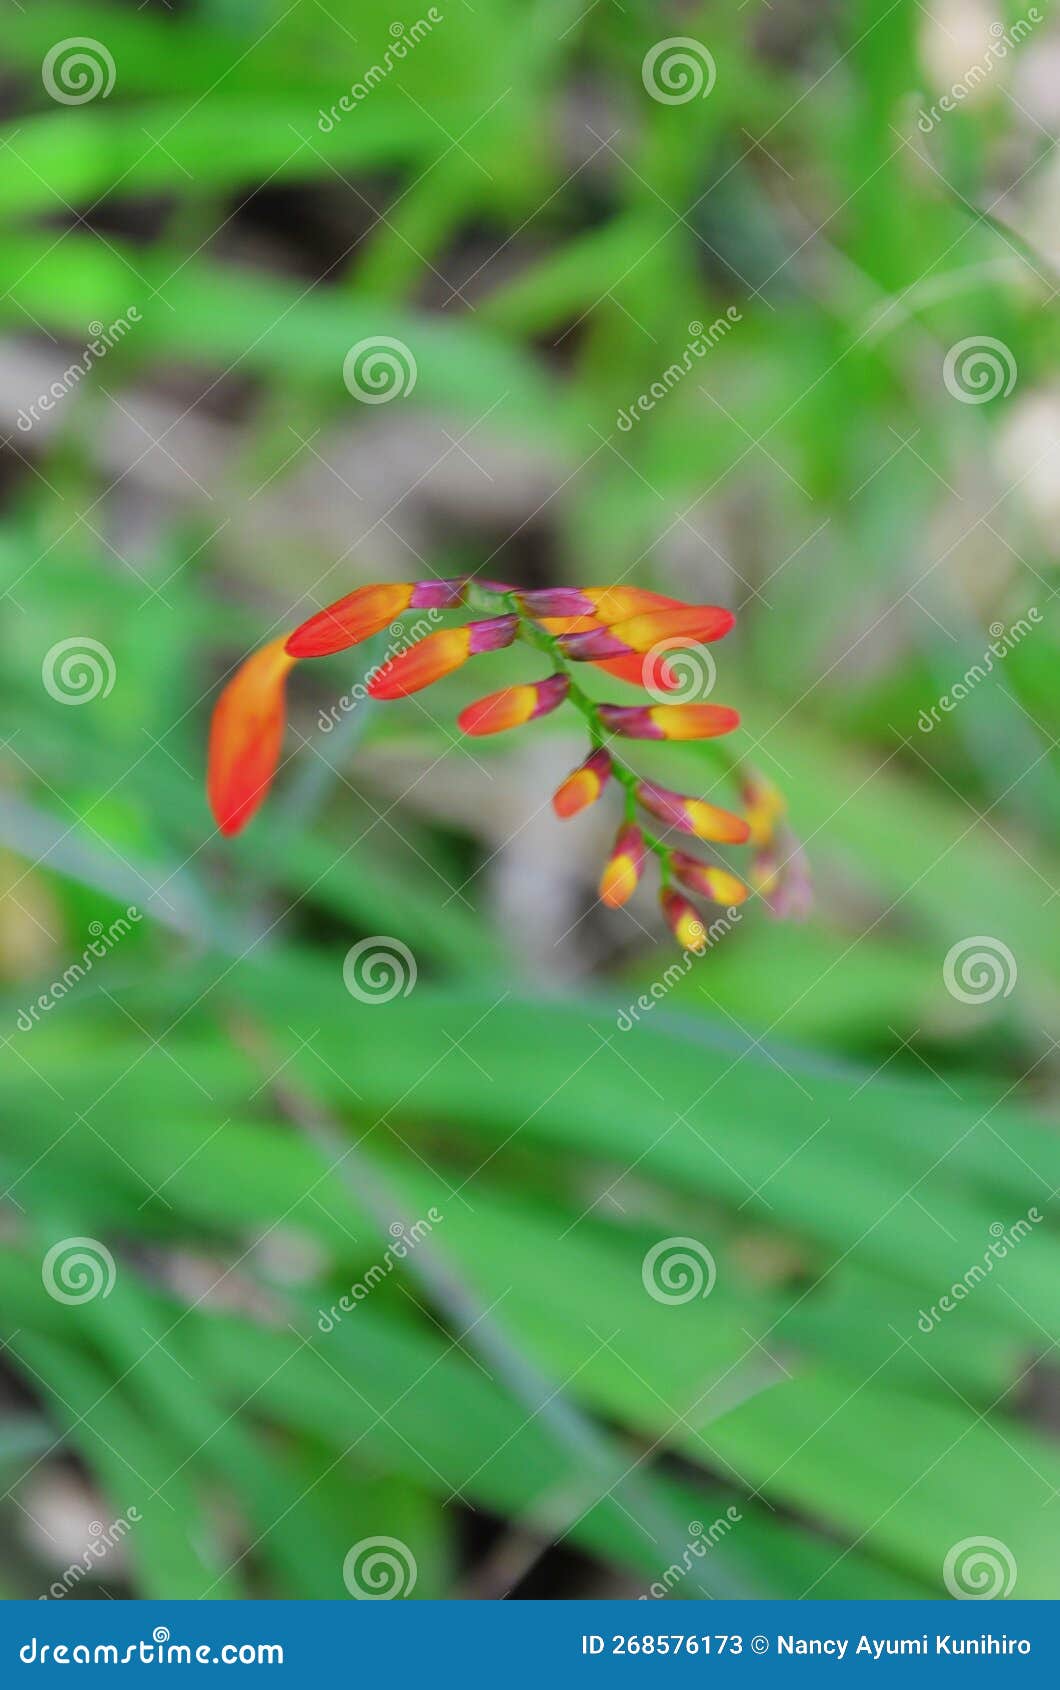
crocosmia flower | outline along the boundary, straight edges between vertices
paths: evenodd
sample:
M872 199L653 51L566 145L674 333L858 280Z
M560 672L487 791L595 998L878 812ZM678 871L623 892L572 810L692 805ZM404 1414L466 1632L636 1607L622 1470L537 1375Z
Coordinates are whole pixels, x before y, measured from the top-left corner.
M599 891L601 901L610 907L618 907L626 903L638 886L644 867L646 852L642 832L634 825L628 825L619 832L602 874Z
M562 783L553 795L552 802L556 814L562 819L567 819L594 802L599 798L612 770L611 758L605 750L601 749L594 753Z
M708 941L706 925L693 904L680 893L671 888L664 888L659 895L664 915L678 942L685 951L700 952L706 949Z
M238 669L220 696L212 718L208 759L208 794L211 807L222 834L230 835L241 831L265 798L279 760L285 721L285 681L294 661L285 651L282 637L260 649Z
M521 643L544 659L547 671L537 679L509 685L463 707L457 721L464 734L479 737L526 725L570 705L589 732L589 753L552 794L553 811L566 820L601 799L612 782L624 789L625 818L602 870L598 897L608 908L620 908L634 895L653 854L661 863L663 915L681 945L691 953L705 950L709 932L694 904L672 882L713 903L738 906L754 891L777 913L802 914L810 896L805 857L786 824L784 799L772 784L724 754L725 778L738 785L744 813L658 785L627 765L616 749L617 741L709 742L738 728L738 713L724 705L659 701L682 683L660 653L675 647L697 647L727 635L735 618L722 606L694 606L625 584L519 590L503 583L463 577L410 583L380 583L358 587L250 657L225 686L215 708L209 740L208 798L219 828L226 836L240 832L262 803L280 760L284 728L286 680L297 661L335 655L388 630L398 642L404 614L462 612L469 618L458 626L439 627L408 644L397 643L367 677L366 693L373 701L401 700L456 672L472 657ZM671 842L672 833L724 845L757 847L746 879ZM596 670L598 690L605 675L646 690L651 703L604 703L581 684L587 668ZM652 833L645 816L663 827Z
M558 642L566 656L578 660L592 660L625 656L631 653L646 653L661 643L682 640L697 644L717 640L730 631L735 620L731 612L719 606L669 608L647 611L605 627L561 634Z
M666 704L647 707L602 704L599 708L602 721L611 732L635 739L689 740L709 738L729 733L739 725L739 714L729 707L706 704Z
M570 682L565 675L559 674L540 682L501 689L466 707L457 718L458 725L466 734L479 736L491 734L521 725L557 708L568 695Z
M408 609L450 609L460 604L467 579L396 584L381 584L359 588L301 624L288 638L286 648L291 656L298 659L330 655L362 642L380 632Z
M674 875L689 889L717 904L733 907L742 904L750 895L748 887L736 876L727 870L705 863L683 851L675 849L671 855L671 865Z
M642 780L636 787L636 795L642 806L673 828L711 842L741 844L747 842L749 835L748 823L741 817L703 800L686 797Z
M374 699L384 701L406 696L419 691L457 669L471 656L511 644L517 631L518 617L500 616L484 621L470 623L460 628L435 631L402 650L373 672L368 682L368 694Z

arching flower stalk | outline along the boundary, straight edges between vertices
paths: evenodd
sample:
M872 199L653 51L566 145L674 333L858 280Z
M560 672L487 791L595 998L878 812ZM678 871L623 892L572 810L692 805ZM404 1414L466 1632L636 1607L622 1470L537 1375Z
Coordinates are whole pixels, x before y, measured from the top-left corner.
M462 626L437 630L396 651L367 677L367 696L381 701L407 697L460 667L475 655L523 641L546 656L551 670L542 680L505 687L465 707L457 721L464 734L482 736L516 728L568 702L585 720L590 746L586 760L564 780L551 799L556 815L565 820L599 799L612 780L624 793L623 819L598 889L603 904L618 908L633 894L651 855L659 862L663 914L684 949L700 951L708 944L707 923L674 881L701 898L730 907L744 902L751 888L729 869L701 860L673 841L672 834L728 845L754 844L758 851L749 879L778 912L802 913L809 887L800 855L795 877L782 860L787 839L783 799L770 784L726 757L727 773L742 785L742 813L661 787L635 773L615 747L622 740L682 742L713 739L739 726L737 711L714 704L665 701L683 683L662 654L676 646L699 647L725 636L735 621L730 611L714 606L691 606L642 589L621 586L564 588L522 592L502 584L460 578L360 587L247 659L226 687L215 709L210 733L208 795L221 833L232 836L244 827L267 795L282 749L286 677L296 661L344 651L382 631L407 611L467 609L476 617ZM586 664L648 690L652 703L628 705L595 702L579 683ZM652 831L646 817L663 824L663 832Z

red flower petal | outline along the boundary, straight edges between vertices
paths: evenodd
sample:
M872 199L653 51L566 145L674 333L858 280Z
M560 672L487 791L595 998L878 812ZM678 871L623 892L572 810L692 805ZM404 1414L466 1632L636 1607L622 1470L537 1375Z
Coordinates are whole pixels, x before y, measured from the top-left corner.
M285 678L294 661L286 652L283 637L262 648L243 663L221 693L213 712L209 739L207 789L210 806L221 832L230 836L241 830L264 800L279 760L285 721Z

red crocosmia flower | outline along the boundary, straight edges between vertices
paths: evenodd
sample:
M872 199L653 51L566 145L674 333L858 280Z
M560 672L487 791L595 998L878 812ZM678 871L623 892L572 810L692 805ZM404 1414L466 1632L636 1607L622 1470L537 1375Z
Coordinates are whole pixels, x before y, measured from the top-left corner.
M672 827L708 841L735 844L745 843L749 837L749 826L743 818L703 800L686 797L648 782L640 781L636 788L636 796L643 807Z
M612 772L611 758L605 750L601 749L591 754L582 765L564 780L553 795L552 802L554 811L560 819L567 819L598 800Z
M637 887L643 871L646 855L642 832L634 825L626 825L617 835L612 851L604 867L599 887L600 900L609 907L619 907L627 902Z
M541 682L504 688L469 705L458 715L458 726L469 735L484 736L515 727L554 710L563 702L569 692L570 682L566 675L556 674Z
M435 631L396 654L371 675L367 688L369 696L377 700L389 700L410 695L432 684L461 666L471 656L512 644L519 620L514 614L471 623L459 628Z
M421 582L368 585L355 590L301 624L290 636L286 647L290 655L300 659L329 655L359 643L375 635L406 610L423 608L448 609L460 604L467 578Z
M707 948L708 940L707 929L702 917L689 900L673 889L666 887L660 892L660 900L665 917L680 945L686 951L700 953Z
M622 656L591 660L594 666L614 677L641 688L649 686L656 691L674 690L682 685L681 679L662 656L656 658L647 672L645 655L629 652ZM535 619L552 635L579 633L602 628L600 622L591 616L583 614L549 616L541 615Z
M704 606L646 611L606 628L561 634L558 642L569 659L592 660L622 656L631 652L646 653L659 643L686 640L690 643L704 643L723 637L733 626L735 618L731 612L721 607Z
M218 698L212 717L209 740L207 789L210 806L222 834L232 836L243 828L265 798L279 760L285 721L285 681L294 661L286 652L283 637L257 651L239 667Z
M749 888L733 874L725 869L704 863L689 854L675 849L671 856L671 866L676 877L690 890L718 904L731 907L741 905L750 895Z
M602 704L598 708L601 719L610 731L631 738L682 741L710 738L730 732L739 726L739 713L728 707L704 704L641 706L622 706Z
M569 588L536 590L517 595L519 604L531 617L541 620L589 617L599 624L607 625L633 617L644 611L667 608L686 608L681 602L646 590L621 586Z
M651 854L660 860L663 912L679 941L689 953L703 950L712 937L695 907L672 882L714 902L736 907L755 889L773 914L801 915L809 905L811 887L804 855L786 822L784 799L772 784L727 755L725 779L740 782L745 816L644 780L626 763L618 748L622 741L696 741L727 733L739 726L737 711L716 704L682 703L683 669L697 662L691 653L668 666L666 652L721 638L734 623L730 611L714 606L690 606L643 589L620 585L526 590L505 584L462 576L446 580L366 585L357 589L250 658L227 685L217 704L210 733L208 795L221 831L232 834L244 826L264 797L281 755L286 674L296 660L331 654L373 636L407 611L464 609L481 619L433 632L396 652L367 678L367 693L375 700L401 699L455 671L471 656L509 646L517 638L549 661L545 679L504 687L465 707L458 719L464 734L482 736L528 723L569 700L586 723L590 752L556 789L551 802L557 816L567 819L598 800L613 778L624 790L627 814L602 871L598 894L606 906L624 905L639 883ZM757 849L745 879L672 846L668 831L734 846L753 841ZM579 682L583 662L644 690L648 701L631 705L600 703ZM646 813L637 825L628 818L634 802ZM666 824L663 832L649 826L650 816Z

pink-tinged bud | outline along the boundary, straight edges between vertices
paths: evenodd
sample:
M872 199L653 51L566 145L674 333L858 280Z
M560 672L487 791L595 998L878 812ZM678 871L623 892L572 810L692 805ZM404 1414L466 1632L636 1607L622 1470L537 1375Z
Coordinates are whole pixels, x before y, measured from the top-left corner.
M745 843L750 835L747 821L730 812L701 800L683 796L649 782L640 781L636 789L637 800L654 815L672 827L711 842L738 844Z
M469 634L469 656L509 646L513 641L518 629L518 617L512 613L473 622L467 625Z
M593 661L649 651L660 642L685 640L690 644L700 644L720 638L730 630L736 620L731 612L720 607L706 606L653 610L619 621L609 627L559 635L559 645L571 659Z
M773 844L757 852L752 860L748 878L771 914L778 919L804 920L812 908L813 900L812 880L805 851L789 828L783 826Z
M674 850L671 854L671 866L676 877L690 890L718 904L733 907L744 903L749 895L749 888L737 877L725 869L704 863L685 852Z
M518 624L517 616L508 615L468 624L459 628L435 631L397 653L371 675L367 688L369 696L377 700L390 700L417 692L458 668L472 655L506 646L513 641Z
M441 610L457 608L463 603L469 578L442 579L419 582L413 586L409 609L433 608Z
M329 655L359 643L380 632L399 615L411 608L453 608L462 602L466 578L413 583L384 583L360 587L301 624L288 638L286 650L294 659Z
M681 602L646 590L618 585L605 587L565 588L535 590L519 595L519 602L524 611L534 619L578 617L587 616L604 625L620 622L647 611L665 609L687 609Z
M600 749L591 754L582 765L564 780L553 795L552 802L555 813L561 819L567 819L598 800L611 774L612 766L610 757L605 750Z
M499 690L467 706L458 716L458 726L469 735L484 736L515 727L552 711L563 702L569 691L569 680L565 675L557 674L539 683L513 686Z
M670 887L661 889L660 900L664 915L678 942L684 951L700 954L705 951L709 942L706 925L699 913L687 898Z
M573 618L593 615L593 602L578 588L555 588L528 591L517 595L517 601L526 615L538 620L549 618Z
M643 837L639 828L634 825L626 825L618 833L610 855L603 870L599 888L600 899L607 906L616 908L625 904L635 891L643 871L646 853Z
M682 741L705 739L733 731L739 724L739 713L728 707L705 704L638 706L625 706L602 704L598 708L600 717L610 731L631 738Z

